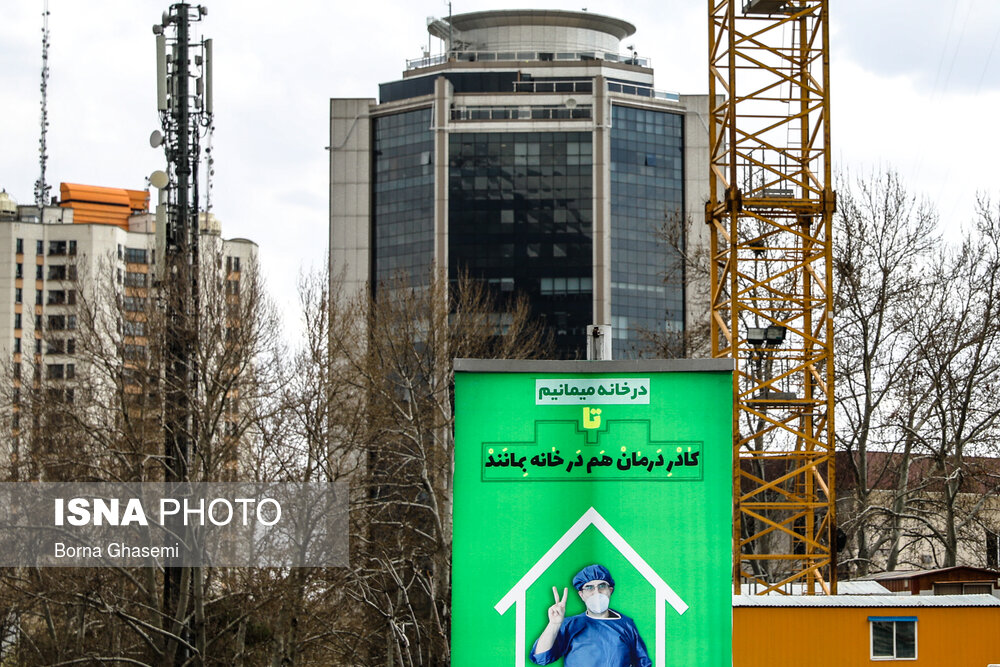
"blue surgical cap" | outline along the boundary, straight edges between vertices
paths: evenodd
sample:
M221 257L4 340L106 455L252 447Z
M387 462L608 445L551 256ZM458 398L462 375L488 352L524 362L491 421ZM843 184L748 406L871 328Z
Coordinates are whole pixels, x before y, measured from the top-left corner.
M579 592L583 585L590 581L599 580L606 581L610 586L614 587L614 580L607 568L598 564L593 564L584 568L574 576L572 582L575 589Z

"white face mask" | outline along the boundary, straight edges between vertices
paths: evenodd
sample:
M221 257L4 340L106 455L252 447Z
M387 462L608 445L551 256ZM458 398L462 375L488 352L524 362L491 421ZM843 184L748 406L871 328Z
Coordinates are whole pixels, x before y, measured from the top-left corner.
M608 610L610 601L610 597L602 593L595 593L589 597L585 601L588 611L594 614L602 614Z

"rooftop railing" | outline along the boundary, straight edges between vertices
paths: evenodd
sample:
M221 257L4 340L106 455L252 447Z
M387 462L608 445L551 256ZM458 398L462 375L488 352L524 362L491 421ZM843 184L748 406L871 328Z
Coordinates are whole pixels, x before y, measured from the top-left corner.
M408 70L429 67L446 63L453 59L460 62L495 61L511 62L532 61L544 62L583 61L603 60L607 62L621 63L643 67L651 67L650 59L631 54L625 55L609 52L591 51L573 52L523 51L454 51L447 53L405 61Z
M654 90L653 88L640 85L627 84L616 82L608 82L608 90L612 92L635 95L657 99L679 102L680 98L678 93Z

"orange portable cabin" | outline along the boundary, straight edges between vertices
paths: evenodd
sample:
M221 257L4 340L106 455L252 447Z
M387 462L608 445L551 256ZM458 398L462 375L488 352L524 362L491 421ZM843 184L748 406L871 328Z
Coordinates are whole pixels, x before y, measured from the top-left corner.
M128 231L130 216L136 213L144 213L148 211L149 203L149 195L148 191L65 183L60 184L60 206L74 209L73 220L75 224L95 223L116 225Z
M983 667L1000 663L1000 599L990 595L901 596L885 595L790 596L733 596L733 667L848 667L883 662L902 662L930 667Z

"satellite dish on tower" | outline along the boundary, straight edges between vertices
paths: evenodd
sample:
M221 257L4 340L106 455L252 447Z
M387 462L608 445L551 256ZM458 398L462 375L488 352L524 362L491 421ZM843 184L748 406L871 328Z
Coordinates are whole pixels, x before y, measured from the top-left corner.
M161 170L156 170L149 177L150 184L154 187L161 190L166 187L169 181L167 174Z
M162 133L158 130L154 130L151 134L149 138L149 143L152 148L156 148L162 145L164 137Z

